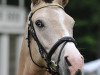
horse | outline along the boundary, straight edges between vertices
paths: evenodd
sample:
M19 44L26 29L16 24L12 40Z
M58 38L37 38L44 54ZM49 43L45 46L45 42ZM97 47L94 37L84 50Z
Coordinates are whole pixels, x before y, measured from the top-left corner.
M22 47L20 53L19 63L18 74L16 75L83 75L82 70L84 63L84 58L79 51L76 46L76 42L74 38L73 37L73 30L74 24L75 22L73 18L66 13L65 14L64 8L66 4L67 6L68 0L32 0L31 6L31 10L28 16L28 18L26 26L25 33L23 37Z

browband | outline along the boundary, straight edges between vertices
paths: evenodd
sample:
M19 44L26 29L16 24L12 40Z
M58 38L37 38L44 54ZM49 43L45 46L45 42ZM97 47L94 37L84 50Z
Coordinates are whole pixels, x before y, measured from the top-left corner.
M50 3L46 4L39 5L31 10L31 14L32 12L34 14L37 10L47 7L51 6L49 7L54 6L56 6L60 8L64 9L64 7L58 4L55 3L49 4Z

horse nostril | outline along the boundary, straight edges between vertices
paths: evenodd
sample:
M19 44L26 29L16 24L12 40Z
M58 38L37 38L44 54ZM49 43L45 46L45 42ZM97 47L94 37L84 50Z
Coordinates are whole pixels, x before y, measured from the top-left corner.
M67 69L68 75L71 75L71 73L69 69Z
M69 56L65 57L65 60L68 65L68 66L72 66L69 60L68 61L68 57Z
M82 75L82 73L80 69L77 70L79 71L76 71L75 75Z

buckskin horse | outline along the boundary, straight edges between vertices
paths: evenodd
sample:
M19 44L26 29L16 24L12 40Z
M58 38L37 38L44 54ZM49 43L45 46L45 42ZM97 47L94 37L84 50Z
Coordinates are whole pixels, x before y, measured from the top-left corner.
M31 7L31 11L29 14L27 22L25 34L23 40L22 46L20 54L19 64L18 75L82 75L82 68L84 64L84 59L76 47L75 39L73 37L73 27L75 22L72 17L65 13L64 10L65 5L68 3L68 0L32 0Z

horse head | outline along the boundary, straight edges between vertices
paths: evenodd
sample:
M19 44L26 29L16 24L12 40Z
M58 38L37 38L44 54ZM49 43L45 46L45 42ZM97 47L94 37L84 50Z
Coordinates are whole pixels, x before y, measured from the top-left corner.
M31 50L30 55L31 53L31 58L33 61L34 62L35 60L35 64L39 67L43 66L47 68L47 71L49 68L49 72L54 75L82 75L82 69L84 62L83 56L80 53L76 47L75 42L75 40L73 38L73 27L75 22L73 18L64 12L66 11L63 10L64 6L68 3L68 0L32 0L31 9L31 13L29 15L29 25L30 27L28 28L29 34L28 33L29 49ZM58 74L53 74L52 72L58 72L57 73ZM51 70L55 70L57 71L53 71ZM40 50L43 49L43 51ZM56 66L56 69L55 68Z

